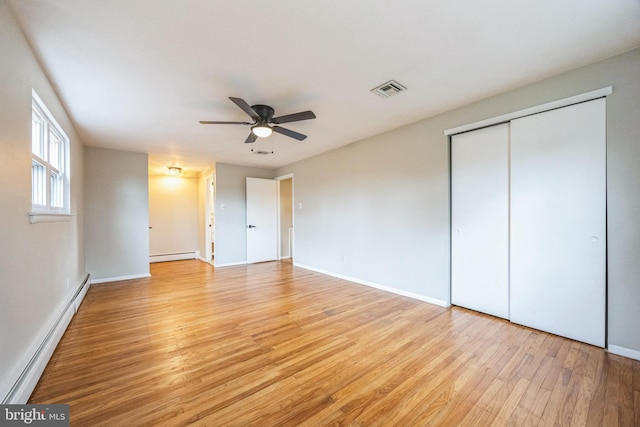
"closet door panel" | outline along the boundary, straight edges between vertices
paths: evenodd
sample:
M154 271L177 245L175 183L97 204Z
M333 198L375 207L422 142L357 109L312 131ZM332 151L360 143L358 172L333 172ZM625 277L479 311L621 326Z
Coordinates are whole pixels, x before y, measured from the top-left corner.
M509 317L508 281L509 207L508 193L509 163L508 153L509 137L509 124L503 124L453 136L451 145L452 171L452 260L451 295L453 304L505 318Z
M599 99L515 120L511 122L511 231L510 314L513 322L603 347L605 343L606 259L606 122L605 99Z

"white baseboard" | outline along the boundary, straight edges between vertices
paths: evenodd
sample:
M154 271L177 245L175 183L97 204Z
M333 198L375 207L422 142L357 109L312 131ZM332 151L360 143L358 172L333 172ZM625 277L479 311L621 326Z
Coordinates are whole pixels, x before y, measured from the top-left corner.
M387 286L344 275L294 262L294 266L317 272L323 274L360 284L395 294L407 297L425 302L443 307L448 307L451 305L445 301L433 298L423 295Z
M36 342L36 347L29 350L20 366L23 367L21 371L10 390L2 397L1 404L26 404L59 342L86 294L91 283L89 274L85 279L78 287L76 291L65 305L46 330L48 331L42 339Z
M148 258L150 263L161 262L182 260L195 259L200 259L200 251L192 251L190 252L166 254L152 255Z
M91 280L91 284L99 284L103 283L112 282L122 281L136 279L152 277L150 273L144 273L146 274L132 275L128 276L110 277L106 278L94 279Z
M247 265L247 262L245 261L230 263L219 264L215 263L215 258L214 261L214 267L225 267L243 265Z
M607 349L610 353L622 356L640 361L640 351L614 345L609 345Z

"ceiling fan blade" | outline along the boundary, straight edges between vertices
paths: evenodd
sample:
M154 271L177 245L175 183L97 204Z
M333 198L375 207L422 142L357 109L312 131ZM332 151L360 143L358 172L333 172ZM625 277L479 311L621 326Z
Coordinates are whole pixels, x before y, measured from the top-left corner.
M315 114L311 111L306 111L283 116L272 118L272 122L276 124L281 124L285 123L298 121L312 119L316 118Z
M276 132L284 135L298 140L301 141L307 138L307 136L303 134L278 126L273 126L272 128L274 132Z
M240 98L230 97L228 98L233 102L240 108L248 115L256 121L260 120L260 116L255 112L247 102Z
M225 121L199 121L200 124L235 124L250 125L253 123L245 122Z
M258 137L252 132L250 132L249 136L247 138L244 142L247 143L254 143L257 139Z

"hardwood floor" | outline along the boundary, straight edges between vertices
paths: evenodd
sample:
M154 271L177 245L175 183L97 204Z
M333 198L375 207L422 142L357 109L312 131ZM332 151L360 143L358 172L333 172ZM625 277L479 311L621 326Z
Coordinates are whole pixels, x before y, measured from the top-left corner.
M151 264L152 278L92 286L40 380L29 403L70 403L72 426L322 426L454 426L481 425L640 426L640 362L610 354L601 349L523 327L461 308L443 308L297 268L288 263L271 263L215 269L210 265L196 260Z

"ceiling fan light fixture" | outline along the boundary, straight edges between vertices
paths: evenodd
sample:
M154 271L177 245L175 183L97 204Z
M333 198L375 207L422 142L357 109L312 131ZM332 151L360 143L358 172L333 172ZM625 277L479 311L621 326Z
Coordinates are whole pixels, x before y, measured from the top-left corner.
M168 166L167 169L169 170L169 174L172 175L181 175L182 173L182 168L174 166Z
M251 130L253 134L257 136L258 137L264 138L269 137L272 133L273 131L271 127L270 127L266 124L258 124L253 126L252 126Z

